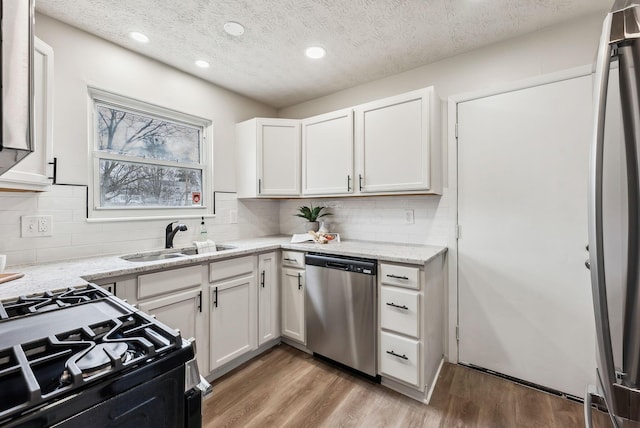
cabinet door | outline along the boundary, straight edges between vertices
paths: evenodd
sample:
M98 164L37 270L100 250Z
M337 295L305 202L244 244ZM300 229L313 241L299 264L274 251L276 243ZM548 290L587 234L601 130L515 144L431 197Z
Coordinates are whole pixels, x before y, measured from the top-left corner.
M356 137L359 162L357 186L361 192L385 192L430 190L430 165L431 105L433 96L433 87L369 103L356 107Z
M353 110L348 109L309 118L302 121L302 137L303 155L302 168L303 194L308 195L333 194L344 194L353 192Z
M252 275L217 283L210 285L210 292L211 312L210 319L210 370L215 369L245 353L257 348L257 315L256 277Z
M304 343L306 339L305 330L304 295L305 277L305 271L297 269L284 268L282 276L282 335L291 339Z
M17 165L0 177L0 188L39 191L49 190L51 182L48 177L49 168L48 162L52 160L52 114L53 92L53 49L36 37L34 37L34 89L35 101L34 116L35 122L34 151Z
M276 252L264 254L258 256L258 334L258 346L280 336L279 319L279 284L277 272L277 265L278 267Z
M258 192L260 196L295 196L300 194L300 154L301 150L299 121L283 119L258 119L257 124L258 168L259 187Z
M202 311L202 290L199 288L164 296L143 302L138 304L139 309L151 315L153 315L161 322L172 328L180 331L182 337L186 339L195 338L198 352L197 358L200 367L204 370L206 359L206 346L205 323Z

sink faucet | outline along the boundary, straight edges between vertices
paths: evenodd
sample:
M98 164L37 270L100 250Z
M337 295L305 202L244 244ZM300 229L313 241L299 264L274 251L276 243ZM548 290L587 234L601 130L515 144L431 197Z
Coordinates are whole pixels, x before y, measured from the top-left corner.
M175 230L172 225L178 221L173 221L166 226L165 235L165 248L173 248L173 239L177 232L182 231L186 231L187 227L185 224L179 223L176 225Z

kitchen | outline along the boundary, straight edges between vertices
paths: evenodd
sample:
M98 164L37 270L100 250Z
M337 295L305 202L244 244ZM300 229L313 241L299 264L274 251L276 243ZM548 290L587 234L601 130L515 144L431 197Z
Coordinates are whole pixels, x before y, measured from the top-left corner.
M299 204L324 204L334 215L328 219L332 232L339 232L345 246L352 240L448 247L446 271L450 282L443 290L443 353L448 361L457 362L456 327L458 318L457 283L450 283L456 274L456 217L458 206L456 165L451 143L451 121L447 119L447 99L481 91L496 93L522 86L527 79L560 80L557 75L586 66L591 71L603 18L612 5L594 1L588 14L579 9L564 9L566 21L544 25L534 22L527 33L451 56L428 61L386 76L367 75L368 82L309 94L296 100L296 91L265 80L263 94L246 97L196 77L203 71L188 74L145 56L145 49L163 50L163 43L150 43L142 47L122 36L123 47L110 43L108 31L98 37L62 22L72 22L72 15L82 15L95 20L108 19L111 5L91 10L95 5L81 6L81 11L62 2L39 1L34 34L51 48L53 91L51 135L53 156L57 159L55 184L40 193L8 192L0 193L1 253L7 255L7 273L26 265L46 268L45 263L60 263L55 276L61 276L66 260L128 254L164 249L167 222L178 219L188 230L175 234L174 248L189 247L198 237L202 215L168 213L160 219L105 221L105 210L94 209L95 191L89 180L96 175L94 153L89 143L91 120L90 88L211 121L206 158L212 170L205 170L212 191L202 192L207 236L219 243L241 242L259 237L300 233L303 226L293 215ZM443 150L441 195L411 195L409 191L393 196L286 198L239 198L236 160L236 124L256 117L304 119L434 86L437 98L432 98L442 115L431 123L439 123ZM22 216L51 216L51 236L22 237ZM322 75L336 72L319 63L304 62L301 67L312 81L325 82ZM477 8L499 6L478 3L462 5L453 23L458 24L477 15ZM586 231L569 259L581 257L580 268L588 256L584 250ZM227 51L244 39L220 33ZM206 332L198 331L197 341L199 354L207 349ZM279 63L258 49L255 67L260 67L259 61ZM435 26L434 19L413 3L423 21ZM510 25L525 24L530 16L525 10ZM461 31L459 44L470 43L474 33ZM550 4L537 11L547 17L558 11ZM174 28L173 20L160 17L158 27ZM11 281L3 285L2 298L11 297ZM588 270L579 273L588 296ZM117 19L134 20L139 14L112 15ZM592 316L591 308L578 311L580 317ZM582 364L595 368L595 355ZM469 229L463 224L460 233L462 243ZM351 186L357 186L357 172L351 176ZM205 292L206 307L214 301ZM322 162L331 162L331 151ZM65 287L57 281L50 288ZM90 267L86 274L102 270ZM235 64L237 72L247 65ZM215 402L215 382L213 394L208 400ZM407 256L390 262L408 261ZM223 23L232 17L217 17ZM256 30L248 27L246 37ZM45 175L54 174L49 165ZM268 245L264 251L277 249Z

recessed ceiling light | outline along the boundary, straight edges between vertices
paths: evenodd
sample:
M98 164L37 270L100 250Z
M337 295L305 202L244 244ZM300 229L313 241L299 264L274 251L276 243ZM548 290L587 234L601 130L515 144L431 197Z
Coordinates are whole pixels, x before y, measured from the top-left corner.
M195 63L196 66L203 68L209 68L210 66L209 62L208 62L204 60L196 60Z
M306 56L313 59L318 59L323 57L326 55L326 51L324 48L317 46L308 47L305 51Z
M149 38L145 35L139 32L130 32L129 35L131 38L139 42L143 43L147 43L149 42Z
M239 36L243 34L244 34L245 29L240 23L232 21L230 21L225 23L223 27L225 31L229 34L233 36Z

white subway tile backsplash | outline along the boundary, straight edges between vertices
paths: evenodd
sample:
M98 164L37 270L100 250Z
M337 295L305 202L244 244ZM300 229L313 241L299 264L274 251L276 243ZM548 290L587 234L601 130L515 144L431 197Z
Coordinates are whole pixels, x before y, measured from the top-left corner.
M304 232L304 220L294 217L299 206L312 204L326 207L334 215L321 219L328 223L330 231L339 233L343 239L352 239L401 243L447 245L449 233L449 218L446 189L442 196L425 195L354 198L340 199L338 205L334 199L300 200L280 201L280 233L287 234ZM405 212L408 208L414 211L414 224L405 224Z
M32 194L22 197L18 197L10 192L5 193L0 193L0 211L28 211L32 211L37 209L38 200L36 195Z
M168 220L158 220L118 222L86 222L86 186L58 186L54 185L49 192L38 193L0 192L0 253L8 256L7 265L31 264L110 254L128 253L162 248L164 244L164 232ZM271 235L279 233L280 225L279 201L238 201L235 194L216 193L216 218L205 218L209 238L219 242L246 237ZM51 215L53 222L53 237L20 238L20 217L24 215ZM188 231L178 233L174 240L174 246L190 246L199 236L200 219L177 219L187 225ZM238 210L238 224L229 224L231 210Z
M299 206L310 204L324 206L334 215L320 219L327 223L330 231L341 233L342 239L353 239L402 243L447 245L451 230L446 190L444 196L399 196L301 200L237 200L235 194L216 192L216 216L205 218L209 238L218 242L280 233L289 234L306 232L305 220L294 216ZM0 253L8 255L8 265L39 263L108 254L121 254L162 248L164 244L164 231L168 220L156 220L120 222L86 222L86 186L54 186L51 191L39 194L4 192L0 194ZM24 215L51 215L53 220L53 237L20 238L20 217ZM192 245L193 241L199 239L200 219L176 219L187 225L188 231L178 233L173 241L175 247ZM405 212L408 208L414 211L414 224L405 224ZM231 210L237 210L237 223L230 224Z
M30 250L6 251L3 253L7 255L7 266L25 264L32 264L36 262L36 249L28 249Z

